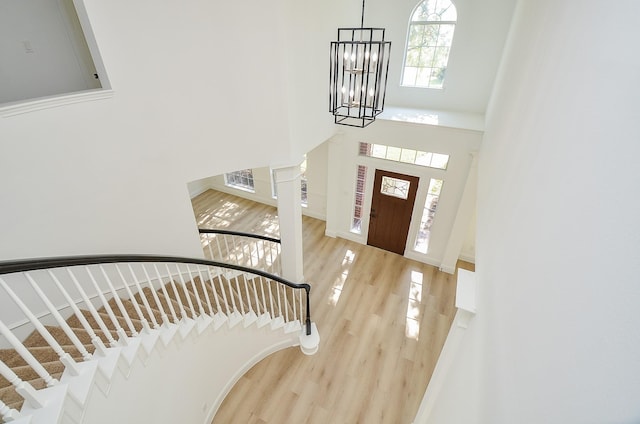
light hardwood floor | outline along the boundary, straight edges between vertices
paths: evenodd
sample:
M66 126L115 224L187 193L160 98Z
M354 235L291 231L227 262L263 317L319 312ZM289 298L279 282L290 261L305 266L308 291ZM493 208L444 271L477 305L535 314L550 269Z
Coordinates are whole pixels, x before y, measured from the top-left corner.
M317 323L321 338L320 350L313 356L304 356L298 348L290 348L276 353L257 364L239 380L222 404L213 423L262 423L277 424L300 423L380 423L409 424L414 418L453 319L456 276L440 272L434 267L410 260L389 252L338 238L334 239L324 236L325 222L303 216L304 262L305 279L312 285L311 300L312 319ZM193 199L194 211L201 227L221 227L274 236L278 235L277 212L274 208L210 190ZM458 262L460 267L473 270L473 264Z

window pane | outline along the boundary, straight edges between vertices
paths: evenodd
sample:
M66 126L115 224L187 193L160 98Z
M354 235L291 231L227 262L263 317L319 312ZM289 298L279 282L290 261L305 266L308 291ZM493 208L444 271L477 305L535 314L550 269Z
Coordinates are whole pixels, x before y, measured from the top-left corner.
M387 147L388 146L372 144L373 147L371 156L374 157L379 158L383 158L383 160L386 156L386 153Z
M386 195L400 198L407 199L410 185L409 181L383 176L381 184L381 193Z
M442 169L446 169L448 164L449 156L447 155L434 153L433 156L431 163L431 167Z
M416 155L416 151L411 149L406 149L402 148L400 160L402 162L414 164L415 163Z
M254 192L254 184L253 177L251 169L244 169L246 170L233 171L235 172L225 174L225 179L226 185L236 188L250 191Z
M432 68L419 68L419 70L416 79L415 85L419 87L430 87L431 73Z
M429 87L432 88L442 88L443 86L443 82L444 78L445 70L444 68L432 68L430 77L429 82Z
M443 183L443 180L431 179L425 204L419 230L416 239L414 250L427 254L431 227L433 223Z
M415 164L423 166L431 166L432 154L433 153L428 152L424 152L419 151L417 154Z
M405 67L404 69L402 86L403 85L408 86L412 86L416 85L416 79L418 68L414 67Z
M427 67L431 67L434 60L435 48L433 47L426 47L422 49L421 48L421 52L420 63L423 68Z
M395 161L399 161L400 160L401 148L397 147L388 146L387 149L386 159Z
M425 41L424 45L432 47L436 46L438 43L438 30L440 26L441 25L426 25L424 26L425 30L425 37L424 41Z
M437 3L439 3L439 8L438 13L440 16L442 21L457 21L457 13L455 8L450 1L445 1L441 0Z

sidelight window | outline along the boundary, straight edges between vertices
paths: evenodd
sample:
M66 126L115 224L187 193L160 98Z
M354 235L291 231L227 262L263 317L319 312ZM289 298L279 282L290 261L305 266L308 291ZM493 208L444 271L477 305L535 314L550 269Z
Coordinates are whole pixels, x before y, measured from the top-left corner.
M434 220L437 207L443 184L443 180L435 179L431 179L430 182L421 220L420 226L415 243L414 250L421 253L427 253L428 249L431 228Z

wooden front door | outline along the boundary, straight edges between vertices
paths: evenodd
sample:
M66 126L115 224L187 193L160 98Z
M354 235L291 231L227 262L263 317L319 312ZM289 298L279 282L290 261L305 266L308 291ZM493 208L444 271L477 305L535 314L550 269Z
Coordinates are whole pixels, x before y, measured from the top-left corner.
M404 254L414 203L419 181L417 177L380 170L376 170L373 191L367 245L378 247L402 255Z

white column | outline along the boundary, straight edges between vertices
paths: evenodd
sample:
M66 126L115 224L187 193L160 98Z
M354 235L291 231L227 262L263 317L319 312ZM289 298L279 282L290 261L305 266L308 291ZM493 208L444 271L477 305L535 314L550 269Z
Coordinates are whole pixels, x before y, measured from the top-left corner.
M296 165L274 168L274 172L277 189L277 199L281 245L281 260L283 277L293 282L303 282L303 248L302 235L300 166L302 158Z

